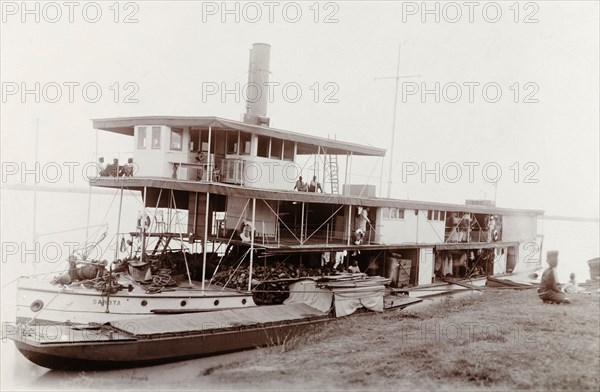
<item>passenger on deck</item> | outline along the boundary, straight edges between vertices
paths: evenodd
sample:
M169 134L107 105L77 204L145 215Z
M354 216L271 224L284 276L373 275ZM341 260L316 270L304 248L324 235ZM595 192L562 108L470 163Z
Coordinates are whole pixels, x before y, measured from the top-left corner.
M355 227L365 232L367 231L367 223L371 223L369 218L368 217L368 207L363 208L359 206L357 209L358 211L357 215L355 219Z
M218 166L215 165L215 166L212 173L213 181L216 182L220 182L221 172L221 171Z
M348 272L353 273L359 273L361 272L359 267L358 265L358 261L356 260L354 260L352 264L348 269Z
M308 187L308 192L311 192L316 193L317 191L321 191L319 192L323 193L323 190L320 183L318 182L317 181L317 177L315 176L314 175Z
M558 251L547 251L547 263L549 264L549 268L544 271L542 275L540 286L537 291L540 298L546 303L553 303L557 304L564 303L570 303L570 301L560 289L556 277L556 267L558 263Z
M109 176L116 177L120 176L119 175L120 170L118 160L117 158L114 158L112 164L108 165L106 169L108 177Z
M121 171L120 175L126 177L132 177L133 175L134 166L133 165L133 158L128 158L128 160L126 164L123 167Z
M308 191L308 184L304 183L303 180L302 176L299 176L299 177L295 184L294 189L294 190L303 191L305 192Z
M100 157L99 159L98 168L98 172L99 176L108 176L107 167L107 165L104 160L104 157Z

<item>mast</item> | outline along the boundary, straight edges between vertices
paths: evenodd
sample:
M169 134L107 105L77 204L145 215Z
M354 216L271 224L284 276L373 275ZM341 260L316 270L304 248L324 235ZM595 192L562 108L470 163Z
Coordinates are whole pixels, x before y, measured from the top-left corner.
M33 230L33 246L35 250L37 239L37 226L36 228L37 217L37 174L34 178L33 204L33 226L32 224ZM35 149L35 155L34 159L35 159L34 165L38 165L38 148L39 142L38 144L39 134L39 117L36 121L36 126ZM36 274L36 263L37 261L34 257L33 269L33 273Z
M85 243L86 247L85 248L87 251L87 246L88 242L90 220L91 208L92 187L90 186L89 190L88 199L88 208L86 222ZM96 128L95 137L95 159L97 162L98 158L98 131ZM84 255L87 260L87 252Z
M401 55L401 45L399 45L398 52L397 69L395 81L394 106L393 118L392 125L392 133L390 151L390 163L388 176L388 180L387 199L391 198L392 175L394 158L395 132L396 128L397 106L397 101L399 82L400 61Z
M374 78L377 79L395 79L394 109L393 113L392 132L390 151L390 163L388 177L388 181L387 198L391 198L391 190L392 180L393 164L395 137L396 122L397 112L397 100L399 83L399 79L404 78L419 77L422 75L411 75L401 76L400 73L401 46L399 43L398 48L398 52L397 69L396 76L390 77L386 77Z

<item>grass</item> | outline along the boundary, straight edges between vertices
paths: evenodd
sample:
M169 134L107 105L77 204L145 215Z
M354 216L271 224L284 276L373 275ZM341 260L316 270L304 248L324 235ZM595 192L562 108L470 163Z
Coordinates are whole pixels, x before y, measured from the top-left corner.
M224 387L268 390L287 385L293 389L370 390L600 390L600 299L598 295L575 295L571 305L547 305L540 302L534 291L491 290L479 295L414 309L342 319L325 326L317 327L303 336L286 341L283 345L260 349L250 358L211 370L208 377L223 383Z

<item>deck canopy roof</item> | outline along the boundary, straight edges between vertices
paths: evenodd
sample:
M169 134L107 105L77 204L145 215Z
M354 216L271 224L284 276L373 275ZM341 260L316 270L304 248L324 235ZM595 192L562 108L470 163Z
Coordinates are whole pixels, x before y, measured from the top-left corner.
M320 147L322 152L327 154L344 155L349 154L365 156L385 156L385 149L346 142L268 127L253 125L212 116L207 117L171 116L144 116L140 117L129 117L102 119L93 119L93 128L133 136L135 126L163 125L173 127L193 127L207 129L211 126L213 130L242 131L264 136L272 137L283 140L297 142L297 154L313 154L318 152Z
M150 177L99 177L90 179L90 186L117 188L125 188L142 192L145 187L150 188L171 190L179 192L194 192L253 198L265 200L345 205L369 207L388 207L419 210L438 210L450 212L463 212L491 214L531 216L543 215L543 211L537 210L490 207L478 205L457 204L382 198L363 196L357 196L304 192L261 189L222 183L213 183Z

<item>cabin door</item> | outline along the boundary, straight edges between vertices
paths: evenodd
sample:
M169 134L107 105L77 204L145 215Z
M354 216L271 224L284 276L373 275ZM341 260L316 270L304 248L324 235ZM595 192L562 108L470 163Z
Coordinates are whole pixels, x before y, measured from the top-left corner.
M418 274L418 285L432 284L432 278L434 275L433 249L421 249L420 252Z

